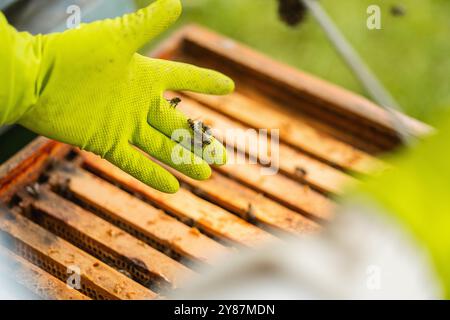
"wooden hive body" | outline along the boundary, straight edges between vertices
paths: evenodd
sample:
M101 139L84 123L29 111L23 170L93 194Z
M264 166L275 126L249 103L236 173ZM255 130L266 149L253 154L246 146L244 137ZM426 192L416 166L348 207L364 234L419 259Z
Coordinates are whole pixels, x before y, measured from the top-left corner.
M236 79L237 91L229 96L216 97L187 93L177 93L183 101L178 107L192 118L198 118L223 132L228 129L279 129L279 171L274 175L261 175L262 164L231 164L215 169L210 180L198 182L177 173L183 187L177 194L167 195L149 188L100 158L63 144L40 137L0 167L1 235L0 255L20 266L15 272L7 268L8 273L35 295L53 299L155 299L163 292L182 287L185 280L196 275L199 266L213 267L221 257L243 247L254 248L262 244L275 241L283 234L296 235L319 231L322 223L332 217L336 206L332 196L341 194L344 186L356 182L355 174L367 174L375 167L383 166L377 155L393 149L400 143L386 112L366 99L267 58L231 40L196 26L187 26L176 33L153 53L154 57L183 61L214 68ZM411 133L422 135L429 131L428 126L401 114ZM74 266L79 269L82 284L77 292L64 285ZM234 145L241 155L252 155L265 164L263 157L248 146Z

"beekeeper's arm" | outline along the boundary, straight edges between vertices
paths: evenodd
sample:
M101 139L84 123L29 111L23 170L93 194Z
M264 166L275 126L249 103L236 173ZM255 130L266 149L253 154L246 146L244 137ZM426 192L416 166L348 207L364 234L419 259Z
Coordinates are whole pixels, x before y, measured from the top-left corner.
M219 73L185 64L148 58L135 53L138 49L173 23L180 15L181 5L179 0L158 0L153 4L134 13L118 18L105 20L83 25L78 29L53 34L33 36L25 32L18 32L8 24L4 16L0 12L0 125L18 123L41 135L73 145L98 154L145 183L164 192L176 192L179 187L178 181L167 171L137 150L135 146L156 159L195 179L207 179L212 171L207 163L222 164L226 161L225 148L214 139L209 155L215 155L209 158L186 151L191 145L184 141L186 149L178 148L179 154L172 154L176 143L170 138L176 129L190 129L186 117L172 107L163 97L164 90L187 90L212 94L226 94L233 90L234 84L230 79Z
M450 146L450 111L441 116L441 121L437 126L437 133L410 150L406 150L393 159L394 168L363 185L358 194L361 198L377 204L388 217L398 222L401 227L411 235L417 247L424 248L430 259L432 267L446 298L450 298Z

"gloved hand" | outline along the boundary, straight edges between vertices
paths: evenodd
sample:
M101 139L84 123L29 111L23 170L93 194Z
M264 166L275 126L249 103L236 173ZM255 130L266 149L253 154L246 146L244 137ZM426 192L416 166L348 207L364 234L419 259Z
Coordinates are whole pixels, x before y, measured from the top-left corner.
M211 94L227 94L235 88L232 80L217 72L180 63L147 58L136 53L138 49L174 22L181 13L180 0L160 0L145 8L119 18L105 20L83 25L79 28L61 33L33 36L28 33L15 31L0 12L0 125L18 123L37 133L81 148L98 154L143 182L159 190L172 193L178 190L179 184L174 176L139 151L135 146L151 156L187 175L198 180L209 178L211 171L208 163L223 164L226 160L225 148L215 139L208 148L214 156L207 163L201 152L197 155L187 150L191 146L185 140L183 149L170 138L175 129L191 130L186 117L170 105L163 97L164 90L186 90ZM179 156L190 159L189 163L174 160L174 147L181 149Z

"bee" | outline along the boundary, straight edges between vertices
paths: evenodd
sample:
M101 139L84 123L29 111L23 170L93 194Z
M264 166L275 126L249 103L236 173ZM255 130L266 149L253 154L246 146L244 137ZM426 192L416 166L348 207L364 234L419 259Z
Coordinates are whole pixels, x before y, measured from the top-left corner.
M212 129L208 126L202 123L202 129L203 133L209 137L212 137Z
M202 131L203 133L207 133L209 134L211 133L211 129L210 127L206 125L202 122L201 124L202 126Z
M248 205L247 211L245 212L244 219L250 222L255 222L257 219L253 205L250 202Z
M187 121L189 126L192 130L194 133L194 137L195 138L191 139L191 144L193 148L198 147L203 147L203 143L200 145L196 145L199 141L202 142L203 140L203 138L202 125L200 121L192 120L193 119L188 119Z
M187 121L189 125L189 127L195 132L193 133L198 132L198 128L199 124L202 124L199 121L193 120L189 118Z
M305 169L301 167L296 167L295 170L296 175L300 177L301 178L305 178L307 174L307 173L306 169Z
M295 26L304 21L307 12L307 8L303 2L298 0L278 0L279 5L278 6L278 10L280 18L283 21L289 26Z
M168 99L167 100L169 103L171 107L176 108L181 101L182 100L178 97L174 97L176 98Z
M404 16L406 14L406 10L403 6L397 5L395 5L391 7L391 13L392 15L397 17L400 16Z
M212 143L212 139L211 128L207 126L201 121L197 121L190 119L187 120L187 121L190 128L193 130L195 139L194 138L194 143L197 139L198 140L202 142L202 147L204 147L211 144Z
M205 144L203 145L210 145L212 142L213 135L212 134L212 130L209 126L205 125L202 121L202 131L205 138L203 143Z

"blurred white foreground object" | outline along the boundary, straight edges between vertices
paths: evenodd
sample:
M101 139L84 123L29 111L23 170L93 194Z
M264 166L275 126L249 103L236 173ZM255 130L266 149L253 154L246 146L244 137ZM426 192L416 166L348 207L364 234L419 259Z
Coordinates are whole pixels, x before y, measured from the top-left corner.
M319 235L264 248L256 252L248 252L222 262L222 267L204 273L184 290L179 291L173 298L178 299L434 299L442 297L442 291L432 269L425 251L417 246L414 240L392 219L369 206L355 203L347 204L334 221Z

